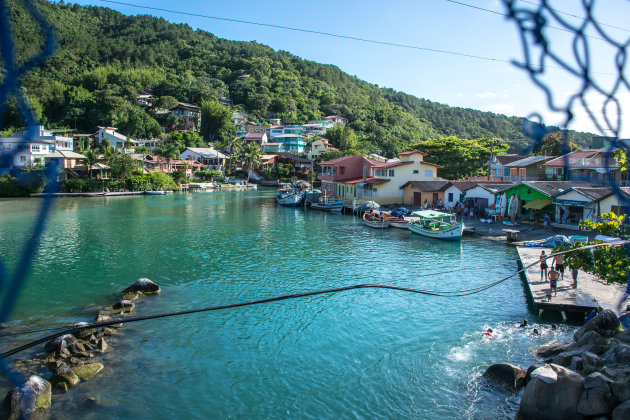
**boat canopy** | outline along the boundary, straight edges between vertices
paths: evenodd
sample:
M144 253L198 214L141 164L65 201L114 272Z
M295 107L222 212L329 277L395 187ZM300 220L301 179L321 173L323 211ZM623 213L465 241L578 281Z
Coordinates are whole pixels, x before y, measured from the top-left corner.
M412 213L412 216L434 219L435 218L449 217L453 215L449 213L438 212L440 211L426 210L420 210L422 211L417 211Z

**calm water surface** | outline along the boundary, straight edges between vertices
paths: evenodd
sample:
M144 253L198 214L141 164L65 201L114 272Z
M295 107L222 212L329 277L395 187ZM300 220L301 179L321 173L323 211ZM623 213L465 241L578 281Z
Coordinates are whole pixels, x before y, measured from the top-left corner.
M572 332L564 328L552 333L546 325L539 325L544 334L536 339L514 325L529 316L521 279L515 277L481 294L455 298L434 297L387 290L359 290L126 325L111 342L113 349L101 358L106 367L102 374L67 393L53 396L53 418L127 419L218 418L480 418L514 418L519 396L496 390L478 377L489 364L499 360L526 366L534 360L529 347L565 337ZM502 278L516 269L514 248L466 237L461 243L446 243L397 230L377 231L364 227L356 217L277 207L272 190L164 196L58 199L52 212L43 241L11 322L12 328L45 328L79 320L91 320L98 307L113 303L119 292L138 278L147 277L161 285L163 294L140 300L137 313L144 315L239 302L285 294L368 282L437 290L466 289ZM11 270L15 269L41 202L36 199L0 200L0 253ZM490 327L499 333L493 340L481 340L481 332ZM21 343L22 338L1 338L3 349ZM91 408L83 404L87 397L98 397L99 405ZM7 378L0 377L2 398L8 387Z

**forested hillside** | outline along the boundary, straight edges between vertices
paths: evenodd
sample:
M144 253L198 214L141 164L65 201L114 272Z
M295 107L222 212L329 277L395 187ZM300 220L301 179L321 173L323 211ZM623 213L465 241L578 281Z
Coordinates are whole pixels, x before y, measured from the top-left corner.
M408 145L422 140L443 136L466 138L503 138L515 151L531 142L522 132L523 119L467 109L454 108L367 83L345 73L335 66L318 64L253 42L237 42L220 39L209 33L149 16L127 16L107 8L57 4L37 0L38 5L55 29L60 44L54 57L25 77L23 83L31 102L45 124L50 127L75 127L82 132L95 132L98 125L114 125L125 134L136 137L155 137L162 131L152 112L136 103L138 92L149 90L157 97L173 97L180 101L200 105L202 100L227 100L247 113L251 120L263 123L269 118L280 118L285 122L301 123L332 114L345 116L358 135L360 149L367 151L379 150L391 157ZM42 45L41 31L19 2L9 0L20 60L24 60L32 56ZM571 139L579 144L590 144L591 134L571 132ZM19 116L10 108L3 126L20 126Z

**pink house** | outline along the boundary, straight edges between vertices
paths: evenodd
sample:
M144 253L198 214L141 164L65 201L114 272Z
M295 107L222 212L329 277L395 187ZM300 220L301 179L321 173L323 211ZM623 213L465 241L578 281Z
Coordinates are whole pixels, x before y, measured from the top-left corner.
M351 184L367 180L370 176L372 166L378 165L382 163L357 155L351 155L327 161L321 162L319 166L318 178L322 181L321 190L328 195L337 196L337 183Z

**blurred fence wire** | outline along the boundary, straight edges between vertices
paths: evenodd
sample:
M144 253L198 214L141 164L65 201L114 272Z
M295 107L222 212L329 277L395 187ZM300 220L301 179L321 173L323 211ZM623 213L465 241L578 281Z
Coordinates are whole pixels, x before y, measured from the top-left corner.
M622 42L616 40L594 17L595 0L581 0L582 16L577 24L572 23L543 0L537 6L525 1L503 0L511 20L516 24L523 49L523 62L515 62L516 66L528 73L533 83L545 93L548 107L553 111L565 113L563 152L569 152L568 139L566 128L574 118L578 106L584 110L602 135L608 138L610 150L619 149L628 154L628 142L619 140L624 104L619 98L620 94L630 91L627 75L627 53L630 37ZM50 24L31 0L22 0L21 3L37 24L44 40L41 50L32 57L20 63L10 17L11 2L0 0L0 43L2 66L0 89L0 117L4 116L10 99L15 101L27 128L24 142L28 142L34 135L38 125L21 85L23 76L42 63L53 54L57 46L56 37ZM37 218L24 246L20 259L11 273L6 263L0 257L0 323L7 321L15 305L39 246L53 198L44 198ZM596 81L590 58L590 42L603 42L614 50L612 67L617 71L615 82L606 84ZM579 88L562 104L558 104L558 93L544 81L545 72L549 66L560 67L568 76L580 79ZM566 51L554 51L553 40L548 37L546 31L551 23L572 32L573 60L567 60ZM527 122L523 128L533 139L530 150L540 144L548 133L540 114L529 116L538 123ZM630 203L611 169L607 174L607 184L612 188L624 207L626 214L630 213ZM17 386L24 380L9 368L6 360L0 359L0 370ZM57 191L56 167L50 164L47 168L48 191ZM594 94L602 98L601 108L597 110L589 104L589 98ZM614 163L608 153L605 166L612 169ZM570 174L569 161L565 159L565 173ZM589 33L597 35L597 41L590 37ZM6 169L0 169L0 174L6 173ZM630 256L630 248L626 245L626 250Z

